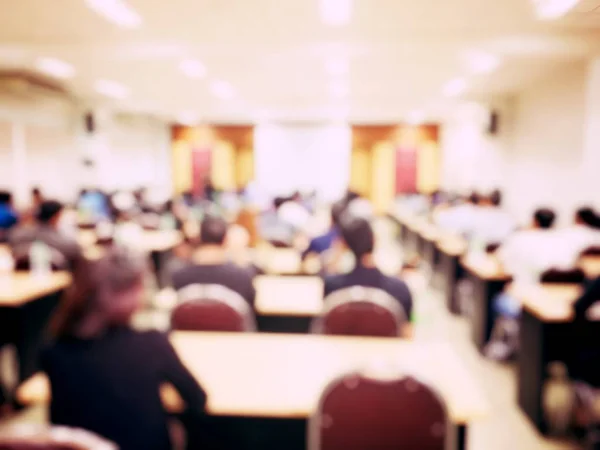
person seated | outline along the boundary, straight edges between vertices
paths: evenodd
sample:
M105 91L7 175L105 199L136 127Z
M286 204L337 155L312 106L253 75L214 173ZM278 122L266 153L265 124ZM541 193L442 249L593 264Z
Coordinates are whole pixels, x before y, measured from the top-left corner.
M138 332L129 327L130 319L143 303L145 262L120 249L114 249L100 260L82 264L74 274L74 282L52 323L54 339L42 352L41 365L50 380L51 389L50 420L55 424L86 429L114 442L122 450L168 450L172 448L167 423L168 415L164 408L159 395L161 384L168 382L174 386L186 404L185 419L190 422L203 416L207 395L180 360L165 334L155 331Z
M433 217L433 222L439 227L449 232L459 234L468 238L471 234L473 229L473 223L476 212L481 202L481 197L477 192L473 192L466 198L461 198L455 205L436 211Z
M342 215L345 211L348 205L348 203L343 199L333 204L331 208L331 220L329 230L324 234L314 237L310 242L308 246L304 251L302 257L304 259L312 255L320 255L333 248L336 241L339 237L339 221Z
M324 295L326 296L338 290L354 286L359 286L377 288L386 292L396 299L402 307L408 320L410 320L413 306L412 295L406 283L398 278L384 275L375 265L374 256L375 242L373 230L368 220L345 215L340 219L340 234L345 245L352 253L355 259L355 268L346 274L326 276L324 280Z
M531 226L527 229L516 231L498 248L497 253L505 271L516 278L524 277L531 281L536 281L540 274L549 269L567 270L575 267L578 259L578 253L569 242L560 239L560 234L553 227L557 215L550 209L542 208L535 211Z
M224 286L240 294L250 305L254 305L255 295L252 272L229 261L226 249L226 238L228 230L228 225L226 221L219 217L208 215L202 222L200 229L200 243L192 258L193 262L175 271L171 276L173 287L177 290L192 284L216 284Z
M6 191L0 191L0 233L8 230L14 227L19 222L19 217L13 206L13 201L11 193Z
M506 240L516 229L517 225L513 217L501 208L502 196L500 190L495 190L488 196L482 196L478 202L478 206L474 211L472 222L472 227L470 235L471 239L476 240L484 245L493 244L498 244Z
M559 231L558 237L566 242L570 242L575 252L580 253L591 247L600 247L600 218L591 207L582 207L575 212L573 225Z
M68 235L62 231L62 221L64 210L64 205L58 201L50 200L45 200L40 206L36 215L36 224L17 228L9 234L9 243L13 251L17 251L32 244L36 241L41 241L49 247L55 249L64 256L72 270L82 256L82 250L75 238Z

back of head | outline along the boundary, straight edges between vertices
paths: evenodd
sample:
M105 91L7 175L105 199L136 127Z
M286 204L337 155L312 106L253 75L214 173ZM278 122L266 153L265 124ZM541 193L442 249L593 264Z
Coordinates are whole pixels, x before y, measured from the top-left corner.
M473 205L479 205L481 201L481 197L480 194L475 191L473 191L468 197L468 203L472 204Z
M345 214L340 221L340 228L342 236L347 246L352 252L358 261L364 256L373 252L374 248L374 235L372 227L367 219L354 217Z
M576 211L575 216L575 223L578 224L587 226L593 228L600 228L600 217L596 213L591 207L582 207Z
M201 223L200 232L200 240L202 245L210 244L217 245L223 245L226 237L228 227L227 223L223 218L213 215L207 215Z
M57 220L64 208L63 204L57 201L53 200L48 200L42 202L39 207L37 213L36 217L39 223L44 224L50 224Z
M10 192L6 191L0 191L0 205L10 205L12 202L12 195Z
M500 191L496 189L490 194L489 199L490 202L493 206L500 207L502 203L502 195Z
M535 211L534 215L534 219L535 225L539 228L544 229L548 229L552 228L556 218L554 211L548 208L540 208Z
M133 315L140 305L144 290L143 281L146 265L144 259L120 248L114 248L98 261L83 260L77 264L73 276L73 283L55 317L52 328L57 337L71 336L81 338L93 338L102 334L106 329L117 326L127 325Z

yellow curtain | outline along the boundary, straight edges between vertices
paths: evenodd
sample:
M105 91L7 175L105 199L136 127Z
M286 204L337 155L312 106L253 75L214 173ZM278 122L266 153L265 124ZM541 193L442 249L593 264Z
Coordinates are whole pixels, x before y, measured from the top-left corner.
M372 152L372 174L371 199L375 212L381 214L386 213L392 205L395 195L395 150L393 144L387 140L376 144Z
M178 140L173 142L172 149L172 165L174 189L176 193L181 193L190 190L192 187L192 150L190 144L184 140Z
M359 148L353 148L351 156L351 170L349 186L351 190L369 199L371 192L371 157L369 149Z
M254 175L254 156L252 148L243 148L238 150L237 154L236 163L236 179L238 187L245 187L253 179Z
M432 141L426 141L421 144L417 154L417 190L422 193L431 193L438 189L440 184L440 164L439 149L436 143Z
M222 141L218 141L214 146L212 150L212 155L211 178L213 184L216 189L232 191L236 189L236 154L234 146L230 142Z

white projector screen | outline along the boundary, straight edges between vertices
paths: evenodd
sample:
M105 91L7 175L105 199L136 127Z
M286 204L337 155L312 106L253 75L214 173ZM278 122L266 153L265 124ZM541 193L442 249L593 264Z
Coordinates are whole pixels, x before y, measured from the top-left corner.
M257 185L271 196L288 195L295 191L316 191L321 200L330 201L340 198L348 187L350 171L351 143L351 128L345 124L303 125L288 125L266 124L255 127L255 171Z

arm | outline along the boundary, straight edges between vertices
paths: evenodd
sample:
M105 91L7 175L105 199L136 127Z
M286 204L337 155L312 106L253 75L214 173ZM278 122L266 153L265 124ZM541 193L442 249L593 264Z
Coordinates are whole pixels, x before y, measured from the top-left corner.
M600 277L598 277L587 287L585 291L579 299L575 302L573 307L574 309L576 318L580 319L585 317L585 314L588 308L598 301L600 301Z
M170 382L178 392L185 403L188 411L194 414L200 415L204 413L207 399L206 393L189 371L183 364L165 335L161 333L155 332L156 340L155 344L156 356L160 358L160 365L161 375L165 381Z

